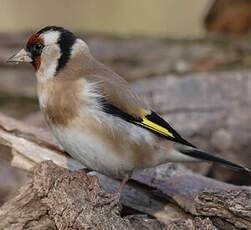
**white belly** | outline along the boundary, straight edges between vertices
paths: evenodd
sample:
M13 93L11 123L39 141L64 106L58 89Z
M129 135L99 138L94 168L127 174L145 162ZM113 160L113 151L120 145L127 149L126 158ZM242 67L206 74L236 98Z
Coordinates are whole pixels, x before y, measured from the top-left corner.
M126 139L139 139L135 141L142 147L139 152L132 146L136 143L134 141L128 142L120 139L118 144L119 148L115 150L111 144L107 143L107 139L103 139L86 130L79 130L75 128L71 129L67 128L58 128L54 126L50 126L56 138L65 151L88 168L114 178L122 178L133 171L135 169L140 168L142 169L157 166L157 165L169 162L194 162L195 159L182 154L172 148L173 143L171 142L157 143L159 147L151 148L143 148L151 142L155 140L151 138L152 134L148 135L147 139L145 139L144 131L145 130L136 126L132 126L132 135L128 135ZM147 130L146 134L149 134Z
M77 129L72 129L51 127L54 134L59 143L67 153L71 155L74 159L78 160L82 163L88 168L112 177L121 178L134 169L133 161L132 163L129 158L120 156L120 154L130 157L133 153L130 152L130 148L126 145L123 151L128 151L119 154L116 152L100 138L90 133L76 130Z

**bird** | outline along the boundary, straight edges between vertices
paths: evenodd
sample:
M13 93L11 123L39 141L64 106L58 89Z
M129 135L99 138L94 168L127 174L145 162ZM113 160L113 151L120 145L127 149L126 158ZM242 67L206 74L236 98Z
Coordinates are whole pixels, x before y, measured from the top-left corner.
M46 26L31 35L24 48L10 58L8 62L22 63L26 62L31 63L34 68L37 81L37 89L40 108L51 131L58 142L69 155L83 164L89 169L122 181L113 196L119 199L124 186L131 176L135 169L142 169L155 167L159 165L171 162L183 162L210 161L225 165L251 175L250 169L200 149L185 139L145 101L130 87L127 81L111 69L94 58L86 42L79 38L72 32L62 27L56 26Z

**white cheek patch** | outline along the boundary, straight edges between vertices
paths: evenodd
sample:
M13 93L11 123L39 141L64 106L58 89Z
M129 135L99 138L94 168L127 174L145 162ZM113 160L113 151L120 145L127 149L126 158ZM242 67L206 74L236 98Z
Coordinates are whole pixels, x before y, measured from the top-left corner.
M60 36L60 32L58 31L49 31L45 33L41 35L40 35L44 42L45 47L47 45L56 44Z
M56 73L58 64L58 61L61 56L61 54L59 46L56 44L45 47L44 49L41 56L41 64L36 74L38 81L43 82L50 78L54 77Z
M58 64L58 61L61 56L61 54L59 46L57 43L60 37L61 32L57 31L49 31L45 33L40 35L40 36L43 40L45 46L42 52L41 57L41 64L36 74L38 81L43 82L50 78L54 77L55 76Z

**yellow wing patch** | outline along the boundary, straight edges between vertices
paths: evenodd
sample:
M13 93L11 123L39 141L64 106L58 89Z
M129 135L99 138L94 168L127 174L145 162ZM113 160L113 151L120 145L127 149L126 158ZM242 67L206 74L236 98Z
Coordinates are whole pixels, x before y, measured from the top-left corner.
M163 135L168 136L174 138L175 138L173 134L170 131L163 127L151 121L144 117L141 122L136 122L136 123L141 125L147 128L157 132Z

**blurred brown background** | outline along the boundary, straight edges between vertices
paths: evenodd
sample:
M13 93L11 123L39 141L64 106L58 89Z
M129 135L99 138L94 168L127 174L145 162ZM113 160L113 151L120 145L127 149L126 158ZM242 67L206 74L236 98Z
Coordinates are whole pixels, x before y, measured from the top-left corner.
M86 40L95 56L124 76L137 91L147 98L156 110L176 125L177 129L197 144L207 149L218 152L231 160L244 164L251 167L251 157L250 143L251 139L250 112L251 99L248 91L251 84L249 80L251 61L250 27L251 23L251 0L179 0L140 0L136 1L110 0L103 1L93 0L60 1L0 0L0 112L32 125L40 126L46 128L38 107L36 95L36 84L33 71L30 65L18 66L9 65L5 63L8 57L24 46L26 40L33 31L46 25L60 25L77 33ZM9 162L11 154L8 148L0 147L0 204L27 178L26 172L10 167ZM187 166L200 173L225 181L237 184L250 184L251 179L227 169L206 164ZM160 82L163 87L160 91Z

